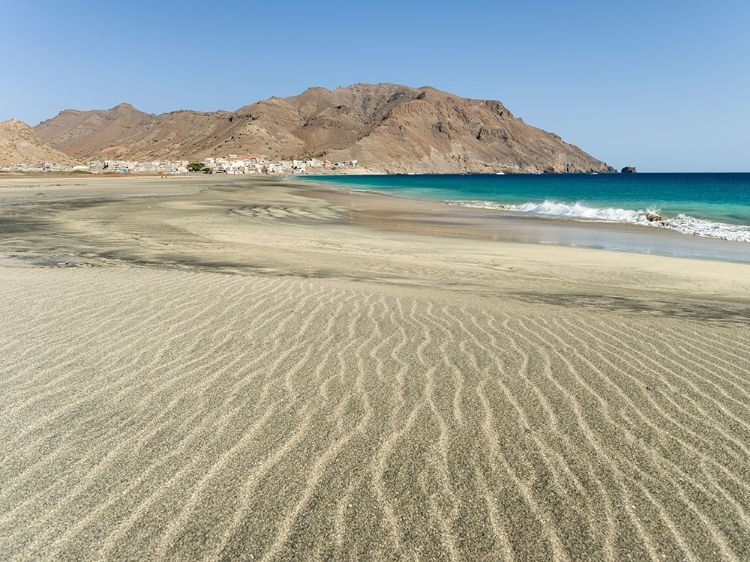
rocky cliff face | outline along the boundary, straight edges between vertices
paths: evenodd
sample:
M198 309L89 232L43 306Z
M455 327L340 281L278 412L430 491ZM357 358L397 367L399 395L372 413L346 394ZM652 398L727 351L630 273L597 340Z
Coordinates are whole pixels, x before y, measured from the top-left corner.
M221 111L208 113L180 111L158 115L146 114L125 103L104 111L65 111L36 127L37 135L68 154L83 158L100 157L136 159L201 159L208 156L263 155L273 158L302 158L312 156L332 160L357 159L362 167L381 172L434 172L438 173L487 172L546 172L615 171L610 167L553 134L528 125L514 116L498 101L465 99L427 87L413 88L390 84L359 84L333 90L312 88L297 96L264 100L231 112Z
M53 148L41 140L27 124L13 119L0 123L0 166L24 164L34 166L44 162L49 162L64 165L71 165L76 163L74 158Z

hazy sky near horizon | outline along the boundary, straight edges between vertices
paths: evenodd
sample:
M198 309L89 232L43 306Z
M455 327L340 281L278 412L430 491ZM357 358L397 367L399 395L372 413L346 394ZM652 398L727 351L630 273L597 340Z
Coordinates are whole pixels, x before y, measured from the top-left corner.
M390 82L416 86L430 85L466 97L500 100L516 115L531 124L549 130L616 167L635 165L642 171L750 171L750 0L608 2L535 0L525 1L340 2L140 1L125 2L0 0L0 50L3 54L0 88L0 121L14 117L34 125L66 108L103 109L125 101L144 111L158 113L179 109L232 110L267 97L296 95L310 86L336 87L359 82Z

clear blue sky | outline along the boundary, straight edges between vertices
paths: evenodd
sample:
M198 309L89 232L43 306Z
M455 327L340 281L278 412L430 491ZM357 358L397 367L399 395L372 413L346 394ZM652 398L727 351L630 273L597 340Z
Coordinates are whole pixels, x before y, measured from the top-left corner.
M0 0L0 69L0 120L14 117L34 125L66 108L109 108L124 100L145 111L157 113L178 109L234 109L263 98L297 94L312 85L332 87L359 82L392 82L416 86L429 85L467 97L498 99L526 122L560 134L563 138L615 166L634 165L645 171L750 171L750 0L678 1L479 1L277 2L131 0L127 2Z

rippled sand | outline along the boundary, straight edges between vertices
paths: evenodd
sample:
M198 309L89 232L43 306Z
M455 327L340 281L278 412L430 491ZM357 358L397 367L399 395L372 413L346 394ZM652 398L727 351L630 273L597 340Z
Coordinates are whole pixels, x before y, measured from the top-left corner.
M466 234L468 226L436 220L427 236L422 227L376 228L379 201L298 191L286 184L211 182L188 182L15 186L0 194L0 370L0 550L3 559L34 560L250 560L366 559L385 560L590 559L743 560L750 551L750 272L749 266L488 241ZM34 202L3 207L2 202L33 194ZM156 197L112 197L141 190Z

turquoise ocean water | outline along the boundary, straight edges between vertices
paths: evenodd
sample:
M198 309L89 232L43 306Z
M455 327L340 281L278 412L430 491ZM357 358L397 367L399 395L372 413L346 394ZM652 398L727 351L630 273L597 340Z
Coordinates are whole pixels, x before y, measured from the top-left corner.
M351 189L369 190L407 197L444 201L456 205L501 209L540 217L592 221L625 222L674 230L695 236L750 242L750 173L643 173L627 174L497 175L402 175L380 176L306 176L310 179L339 185ZM649 220L649 213L657 214L665 220Z

